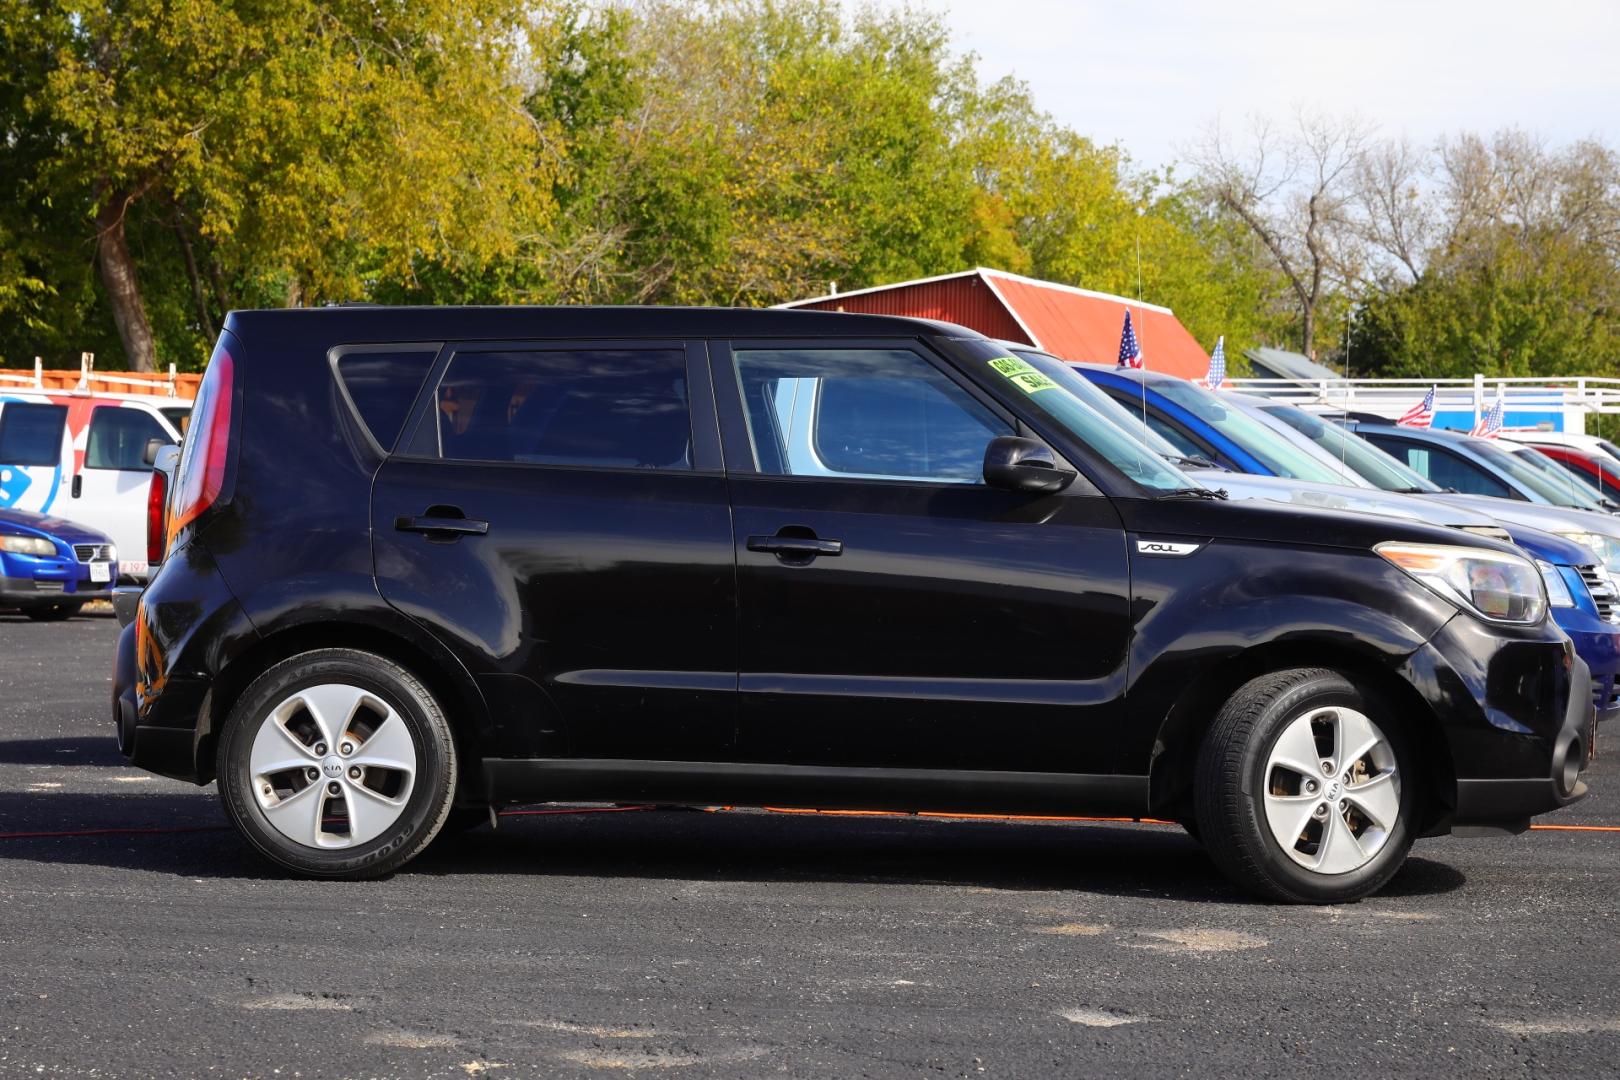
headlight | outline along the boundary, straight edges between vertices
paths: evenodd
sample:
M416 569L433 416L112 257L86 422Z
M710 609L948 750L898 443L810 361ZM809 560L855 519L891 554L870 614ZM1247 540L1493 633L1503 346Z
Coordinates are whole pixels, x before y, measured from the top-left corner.
M1460 546L1390 542L1377 545L1374 551L1437 593L1491 622L1533 624L1544 616L1548 601L1541 573L1527 560L1516 555Z
M1602 564L1611 574L1620 572L1620 539L1597 533L1579 531L1559 532L1562 537L1592 550Z
M1554 608L1575 606L1573 596L1558 567L1544 560L1536 560L1536 567L1540 572L1546 591L1549 605Z
M55 545L49 540L32 537L7 535L0 538L0 549L10 552L38 556L53 556L58 553Z

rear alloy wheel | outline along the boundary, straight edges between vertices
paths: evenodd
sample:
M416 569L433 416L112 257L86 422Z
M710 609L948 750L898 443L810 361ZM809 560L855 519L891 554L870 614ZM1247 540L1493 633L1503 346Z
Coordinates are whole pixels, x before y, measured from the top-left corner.
M83 607L83 602L61 602L22 608L23 612L30 620L47 622L62 621L66 620L77 614Z
M453 741L437 703L414 677L388 660L365 653L333 649L296 656L273 667L251 685L231 713L221 745L218 774L222 795L234 824L257 850L285 868L315 876L354 878L382 875L397 868L423 849L442 826L449 811L456 766Z
M1294 902L1332 903L1359 899L1380 889L1400 867L1412 843L1417 791L1409 751L1401 729L1387 720L1379 702L1337 673L1321 669L1295 669L1253 679L1232 696L1213 723L1200 753L1194 796L1205 846L1220 868L1241 885L1271 898Z

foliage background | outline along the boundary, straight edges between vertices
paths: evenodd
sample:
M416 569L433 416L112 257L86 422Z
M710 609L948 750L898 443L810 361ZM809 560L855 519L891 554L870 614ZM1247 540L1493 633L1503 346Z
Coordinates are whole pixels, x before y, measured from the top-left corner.
M394 303L675 303L755 305L985 265L1169 305L1206 348L1224 333L1230 357L1257 343L1309 350L1333 364L1348 345L1357 374L1606 373L1620 356L1620 191L1614 154L1601 146L1549 149L1513 132L1420 149L1393 175L1373 168L1391 148L1351 131L1355 160L1333 179L1321 300L1304 320L1284 249L1264 242L1253 222L1271 222L1285 239L1310 200L1310 178L1298 171L1235 196L1210 154L1163 173L1136 169L1127 152L1055 124L1017 81L987 77L936 16L817 0L645 0L616 4L561 0L0 0L0 365L72 366L85 349L104 367L150 363L200 367L228 309L369 299ZM1380 193L1408 231L1391 244ZM1323 129L1302 123L1292 139L1298 151ZM1251 160L1258 142L1236 149L1232 160Z

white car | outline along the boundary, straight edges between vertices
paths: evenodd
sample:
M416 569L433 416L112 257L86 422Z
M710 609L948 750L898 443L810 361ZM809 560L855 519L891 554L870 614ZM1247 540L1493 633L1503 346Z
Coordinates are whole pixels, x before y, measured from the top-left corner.
M145 560L147 501L152 464L158 448L179 443L192 404L188 401L142 395L108 394L79 391L15 391L0 388L0 506L64 518L109 535L120 554L118 576L144 581L149 571Z

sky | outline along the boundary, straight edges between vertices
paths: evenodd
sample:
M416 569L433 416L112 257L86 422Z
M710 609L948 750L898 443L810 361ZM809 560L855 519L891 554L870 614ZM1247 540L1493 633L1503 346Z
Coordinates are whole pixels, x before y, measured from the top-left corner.
M1475 0L1358 0L1329 4L1303 0L1233 0L1228 4L1182 0L912 0L912 5L944 15L958 50L980 54L980 77L988 81L1010 73L1029 83L1038 106L1071 128L1102 143L1119 142L1141 168L1169 166L1218 117L1224 131L1240 130L1256 112L1285 123L1300 109L1360 117L1384 134L1426 143L1445 135L1518 126L1557 145L1593 135L1620 145L1620 0Z

